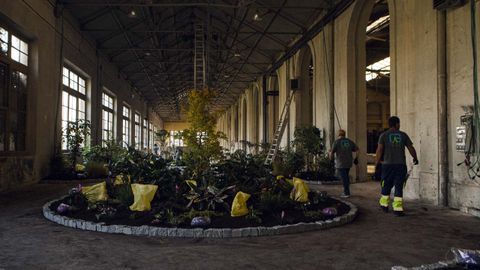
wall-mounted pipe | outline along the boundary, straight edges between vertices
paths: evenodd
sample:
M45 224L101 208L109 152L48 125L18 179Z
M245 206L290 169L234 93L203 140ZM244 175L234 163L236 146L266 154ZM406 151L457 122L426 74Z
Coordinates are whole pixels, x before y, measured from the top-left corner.
M446 33L447 29L446 22L446 11L439 11L437 15L437 81L438 123L438 129L439 133L438 140L438 170L439 170L437 190L438 194L438 205L444 206L448 206L449 167L448 150L448 118L447 85L447 80L446 76L447 70L447 64L446 60L447 54Z

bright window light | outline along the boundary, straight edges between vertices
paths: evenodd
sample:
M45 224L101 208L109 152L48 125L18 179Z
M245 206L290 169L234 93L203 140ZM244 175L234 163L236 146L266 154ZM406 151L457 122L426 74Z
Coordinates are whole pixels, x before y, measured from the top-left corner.
M381 74L388 75L390 72L390 57L388 57L383 59L368 66L367 65L366 72L366 81L368 81L372 80L376 78Z

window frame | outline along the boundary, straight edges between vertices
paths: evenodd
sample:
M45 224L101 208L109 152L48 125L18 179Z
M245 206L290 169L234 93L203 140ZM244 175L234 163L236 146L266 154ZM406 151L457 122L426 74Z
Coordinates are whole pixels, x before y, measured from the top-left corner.
M108 91L105 88L102 92L101 103L102 114L101 115L101 133L102 145L106 145L105 141L111 140L115 140L115 107L116 97ZM111 130L108 130L104 125L104 112L111 116ZM111 108L104 104L104 95L112 99L112 108ZM104 134L105 130L107 133L111 132L110 138L104 139Z
M61 151L67 151L66 144L64 140L65 136L64 130L70 121L70 111L72 110L70 106L70 99L72 96L75 100L75 119L77 120L81 119L85 120L89 120L88 105L89 101L88 92L88 78L82 71L66 61L64 61L62 67L62 88L60 108L61 112L61 121L60 125L61 129ZM70 83L72 80L73 76L69 76L72 74L77 77L77 89L71 88ZM79 118L79 113L80 101L84 102L83 118ZM64 71L68 69L68 75L67 77L69 84L68 86L64 84L65 76ZM84 81L84 93L80 92L80 79ZM66 93L68 96L68 106L64 106L64 96ZM64 107L66 107L67 113L67 120L64 119ZM84 141L89 143L89 137ZM67 124L64 127L64 122Z
M126 148L131 145L132 140L131 123L131 118L132 112L131 108L128 104L124 103L122 107L122 146ZM128 116L125 115L125 109L129 110L128 111ZM127 128L125 124L129 124ZM125 138L127 138L127 141L125 141Z
M134 126L134 139L135 149L140 150L142 145L142 136L141 119L141 115L140 113L136 111L134 114L133 120Z
M0 156L15 156L28 154L30 148L30 144L28 139L29 131L29 125L30 121L29 117L30 113L30 84L29 63L31 59L29 56L31 51L31 41L23 35L12 29L4 24L0 24L0 28L4 29L7 33L7 51L4 53L0 51L0 64L5 66L6 75L4 85L6 91L4 93L5 105L0 103L0 112L4 112L4 125L5 123L3 138L0 139L4 142L3 150L0 150ZM24 110L19 108L17 99L15 104L11 104L11 96L14 95L18 97L19 93L13 90L14 74L17 72L23 74L26 80L25 85L21 94L25 95L25 99ZM27 60L26 64L19 62L12 58L11 51L13 46L12 41L12 36L16 37L21 42L26 43L27 47ZM9 134L15 134L14 138L18 139L18 134L23 134L23 149L19 150L10 150L11 146L8 138ZM13 133L11 122L12 117L16 114L23 114L24 118L24 128L20 132L18 128L19 122L17 117L17 130Z

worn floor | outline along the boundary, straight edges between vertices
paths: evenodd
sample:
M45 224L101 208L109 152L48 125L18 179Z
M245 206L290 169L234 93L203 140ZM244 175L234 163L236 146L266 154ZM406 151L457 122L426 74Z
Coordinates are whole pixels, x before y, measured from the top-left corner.
M413 266L445 259L449 247L480 248L480 219L456 211L436 208L412 202L408 203L408 216L399 218L383 213L376 208L378 183L371 182L353 185L351 201L360 207L360 215L354 223L341 227L328 230L281 236L237 239L166 239L107 234L77 230L54 224L44 219L41 213L41 207L45 202L61 195L73 184L37 184L13 193L0 195L0 269L277 269L389 269L394 265ZM316 186L333 194L338 194L341 186Z

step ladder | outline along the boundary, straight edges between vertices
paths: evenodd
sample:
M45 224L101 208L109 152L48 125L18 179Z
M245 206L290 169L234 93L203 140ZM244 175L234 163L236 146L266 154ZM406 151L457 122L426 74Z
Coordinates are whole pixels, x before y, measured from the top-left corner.
M275 158L276 154L277 154L279 145L281 142L283 135L284 132L288 122L289 117L290 105L293 99L295 92L295 90L291 90L291 91L285 103L280 116L279 122L275 131L273 140L267 155L264 165L270 165Z
M194 89L199 90L203 89L205 87L206 69L205 71L206 66L205 55L205 38L204 27L202 22L197 22L194 26Z

